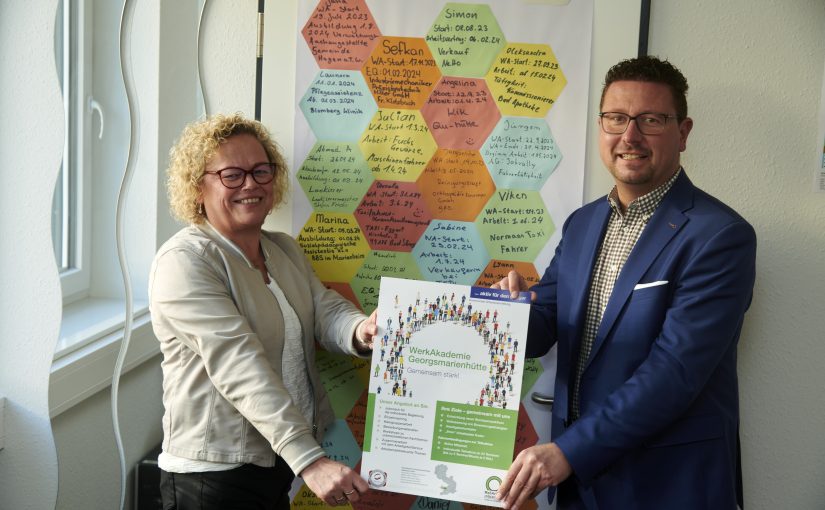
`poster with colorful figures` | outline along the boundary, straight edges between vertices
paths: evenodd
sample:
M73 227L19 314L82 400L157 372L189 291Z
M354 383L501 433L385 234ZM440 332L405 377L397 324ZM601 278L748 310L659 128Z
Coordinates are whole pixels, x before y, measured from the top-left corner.
M321 279L369 314L377 307L382 276L486 288L515 268L530 282L537 282L556 248L565 218L582 203L584 174L593 0L554 1L494 0L451 2L440 0L299 0L293 174L293 233ZM367 362L319 352L316 360L338 420L326 434L323 445L330 457L361 470L371 370ZM516 428L516 452L549 438L550 409L529 400L530 392L552 393L555 350L541 359L525 360ZM477 510L485 505L374 489L352 507L356 510L430 508ZM292 493L292 508L321 508L325 506L297 480ZM542 494L526 508L550 508Z
M382 277L378 308L379 338L372 355L361 471L372 489L487 505L502 506L495 500L495 493L512 461L515 443L523 368L523 353L530 307L529 293L523 293L514 301L509 292L487 288Z

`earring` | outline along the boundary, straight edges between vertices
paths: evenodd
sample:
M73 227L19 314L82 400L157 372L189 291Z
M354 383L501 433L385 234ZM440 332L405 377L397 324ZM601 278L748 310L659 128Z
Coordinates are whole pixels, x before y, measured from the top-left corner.
M198 210L198 214L201 216L205 216L205 212L204 210L203 203L199 203Z

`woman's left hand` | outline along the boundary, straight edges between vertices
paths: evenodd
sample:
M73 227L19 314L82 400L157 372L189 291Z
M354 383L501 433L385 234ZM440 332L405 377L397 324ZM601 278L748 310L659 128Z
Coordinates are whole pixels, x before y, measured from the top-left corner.
M357 502L368 489L368 485L358 474L347 466L331 460L323 456L305 468L300 474L307 486L322 500L329 506L346 505L352 502Z
M355 336L354 345L357 351L361 353L365 353L371 351L373 347L373 342L374 336L378 334L377 319L377 310L376 308L369 317L358 325L355 332Z

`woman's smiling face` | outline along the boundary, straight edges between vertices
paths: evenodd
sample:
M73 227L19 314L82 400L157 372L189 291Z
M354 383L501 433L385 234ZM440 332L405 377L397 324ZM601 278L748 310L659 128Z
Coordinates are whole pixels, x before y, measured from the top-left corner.
M250 174L245 175L243 183L239 188L230 189L223 185L219 176L213 173L205 173L201 183L201 199L207 218L211 225L225 236L231 239L243 233L259 233L268 213L272 210L274 201L273 192L273 183L259 185ZM206 166L206 172L214 172L231 167L250 170L263 163L268 163L268 157L262 145L253 135L240 134L229 137L218 149L216 153Z

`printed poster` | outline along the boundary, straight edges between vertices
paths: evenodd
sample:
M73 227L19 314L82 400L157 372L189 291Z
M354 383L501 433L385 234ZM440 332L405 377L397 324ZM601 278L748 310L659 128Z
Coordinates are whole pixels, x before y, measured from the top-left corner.
M511 300L509 292L487 288L382 277L378 305L379 334L372 355L361 473L372 489L500 507L494 496L513 458L519 413L525 343L530 306L529 293L522 293L517 300Z

